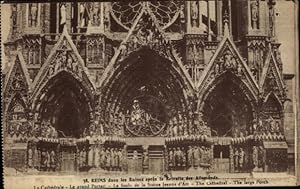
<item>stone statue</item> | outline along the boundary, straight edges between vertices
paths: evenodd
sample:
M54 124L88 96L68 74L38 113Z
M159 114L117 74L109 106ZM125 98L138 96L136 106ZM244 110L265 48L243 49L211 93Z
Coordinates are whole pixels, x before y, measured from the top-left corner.
M99 146L96 146L94 150L94 164L97 169L100 165L100 157L98 156L100 156L99 152L100 154L99 150Z
M116 156L115 149L113 148L111 148L111 170L115 168L116 166Z
M242 170L244 166L244 162L245 154L244 150L241 148L239 150L239 159L238 163L239 165L239 169Z
M174 137L178 136L178 125L176 119L174 121L173 131L173 135Z
M238 169L239 155L239 153L237 148L235 148L234 153L234 166L236 170Z
M51 150L50 155L50 165L52 170L55 171L56 165L56 155L54 150Z
M101 168L105 168L106 164L106 153L104 149L102 148L101 147L100 156L100 166Z
M93 159L94 161L94 156L93 158L94 154L94 148L95 147L91 146L88 153L88 166L92 167L94 164Z
M180 151L182 152L180 153L182 165L184 168L186 165L186 153L184 147L182 147Z
M171 118L169 121L168 135L171 137L174 136L173 133L173 122Z
M66 8L65 3L62 3L60 7L60 19L61 17L60 21L60 25L64 25L66 22Z
M255 0L253 1L252 1L250 6L251 8L251 20L252 28L254 29L258 29L258 16L259 18L258 11L258 2L259 1Z
M144 170L146 167L146 170L149 166L149 162L148 153L147 151L144 151L143 156L143 163L142 163Z
M192 1L191 4L191 13L192 27L197 27L198 20L199 16L198 16L199 14L198 9L198 5L197 1Z
M176 164L178 167L183 166L183 153L180 147L177 147L177 151L175 152L177 152L175 157L177 157L177 161Z
M30 9L30 23L31 27L36 27L37 25L38 9L38 5L37 3L33 3L29 5L31 6Z
M92 12L91 10L92 19L91 17L92 23L91 21L92 26L99 26L100 24L100 3L98 2L94 2L92 6Z
M256 146L253 146L252 160L253 162L254 169L258 167L258 150Z
M265 162L265 152L263 146L259 146L258 153L258 168L264 168Z
M123 158L123 155L121 150L120 148L117 152L118 160L117 158L118 162L117 160L117 166L120 171L122 166L121 162Z
M194 162L194 167L198 167L200 164L201 156L200 147L199 146L195 146L193 152L194 150L194 159L193 164Z
M275 10L273 6L270 6L269 9L269 19L270 33L271 36L275 36L275 27L274 29L275 23Z
M33 166L34 168L38 168L39 167L41 162L40 159L40 155L38 149L36 148L36 144L33 149Z
M192 146L188 146L187 157L188 155L188 167L192 167L194 164L194 148L193 150Z
M111 158L111 152L109 148L107 148L106 151L106 169L109 170L110 170L111 165L111 161L113 160L111 160L112 156Z
M51 157L49 151L47 151L46 154L47 161L46 166L47 170L49 171L51 168L50 164L51 166Z
M174 166L173 161L174 163L174 154L171 148L168 149L169 155L169 167L173 167Z
M85 17L84 13L85 15L85 4L84 3L80 3L79 13L80 15L80 27L84 27L85 26L85 22L86 22L84 15Z
M31 145L28 150L28 167L31 168L33 167L33 151L31 147Z

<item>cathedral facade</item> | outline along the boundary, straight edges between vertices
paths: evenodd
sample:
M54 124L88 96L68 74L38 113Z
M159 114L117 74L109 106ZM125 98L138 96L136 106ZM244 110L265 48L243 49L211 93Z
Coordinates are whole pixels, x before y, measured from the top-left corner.
M292 150L294 144L291 105L291 81L293 75L283 74L283 64L276 35L276 1L270 0L212 1L201 0L197 1L159 1L105 2L27 3L11 4L10 33L5 48L9 68L3 75L2 107L3 115L5 166L24 172L36 171L44 173L53 172L82 172L99 171L113 173L159 174L167 172L212 172L235 173L266 172L286 172L293 169L294 154Z

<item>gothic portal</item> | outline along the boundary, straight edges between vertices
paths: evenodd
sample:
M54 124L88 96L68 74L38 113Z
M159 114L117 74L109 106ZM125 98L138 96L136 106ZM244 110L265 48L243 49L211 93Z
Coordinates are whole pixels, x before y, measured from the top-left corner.
M94 171L153 174L181 171L238 173L263 172L286 172L290 167L294 154L290 152L289 146L293 144L286 133L285 109L284 105L290 98L286 84L292 78L283 74L279 46L275 30L275 1L244 0L238 1L227 0L221 1L179 1L89 2L33 3L11 4L10 36L5 45L5 51L9 61L9 68L4 74L3 108L4 114L5 166L14 168L20 171L36 170L45 174L49 172L85 172Z

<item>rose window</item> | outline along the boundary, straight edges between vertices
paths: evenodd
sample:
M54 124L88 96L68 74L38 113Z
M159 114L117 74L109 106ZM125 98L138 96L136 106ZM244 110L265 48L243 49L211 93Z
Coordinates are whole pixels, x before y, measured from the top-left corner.
M138 1L124 2L120 1L118 2L112 2L111 5L111 14L114 19L117 23L123 27L128 30L130 29L133 23L143 8L147 8L152 12L156 19L159 25L164 29L168 28L170 26L175 22L178 17L180 13L181 3L180 1L160 1L142 2Z

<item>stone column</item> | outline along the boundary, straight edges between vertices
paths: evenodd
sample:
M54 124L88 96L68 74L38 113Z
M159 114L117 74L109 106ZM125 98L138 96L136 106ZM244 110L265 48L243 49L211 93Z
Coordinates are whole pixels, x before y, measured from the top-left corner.
M187 10L187 32L190 32L191 28L191 6L190 1L188 1L186 2Z
M223 29L222 14L222 1L216 1L216 5L217 19L216 17L217 25L218 35L218 39L221 39L221 36L223 36Z

